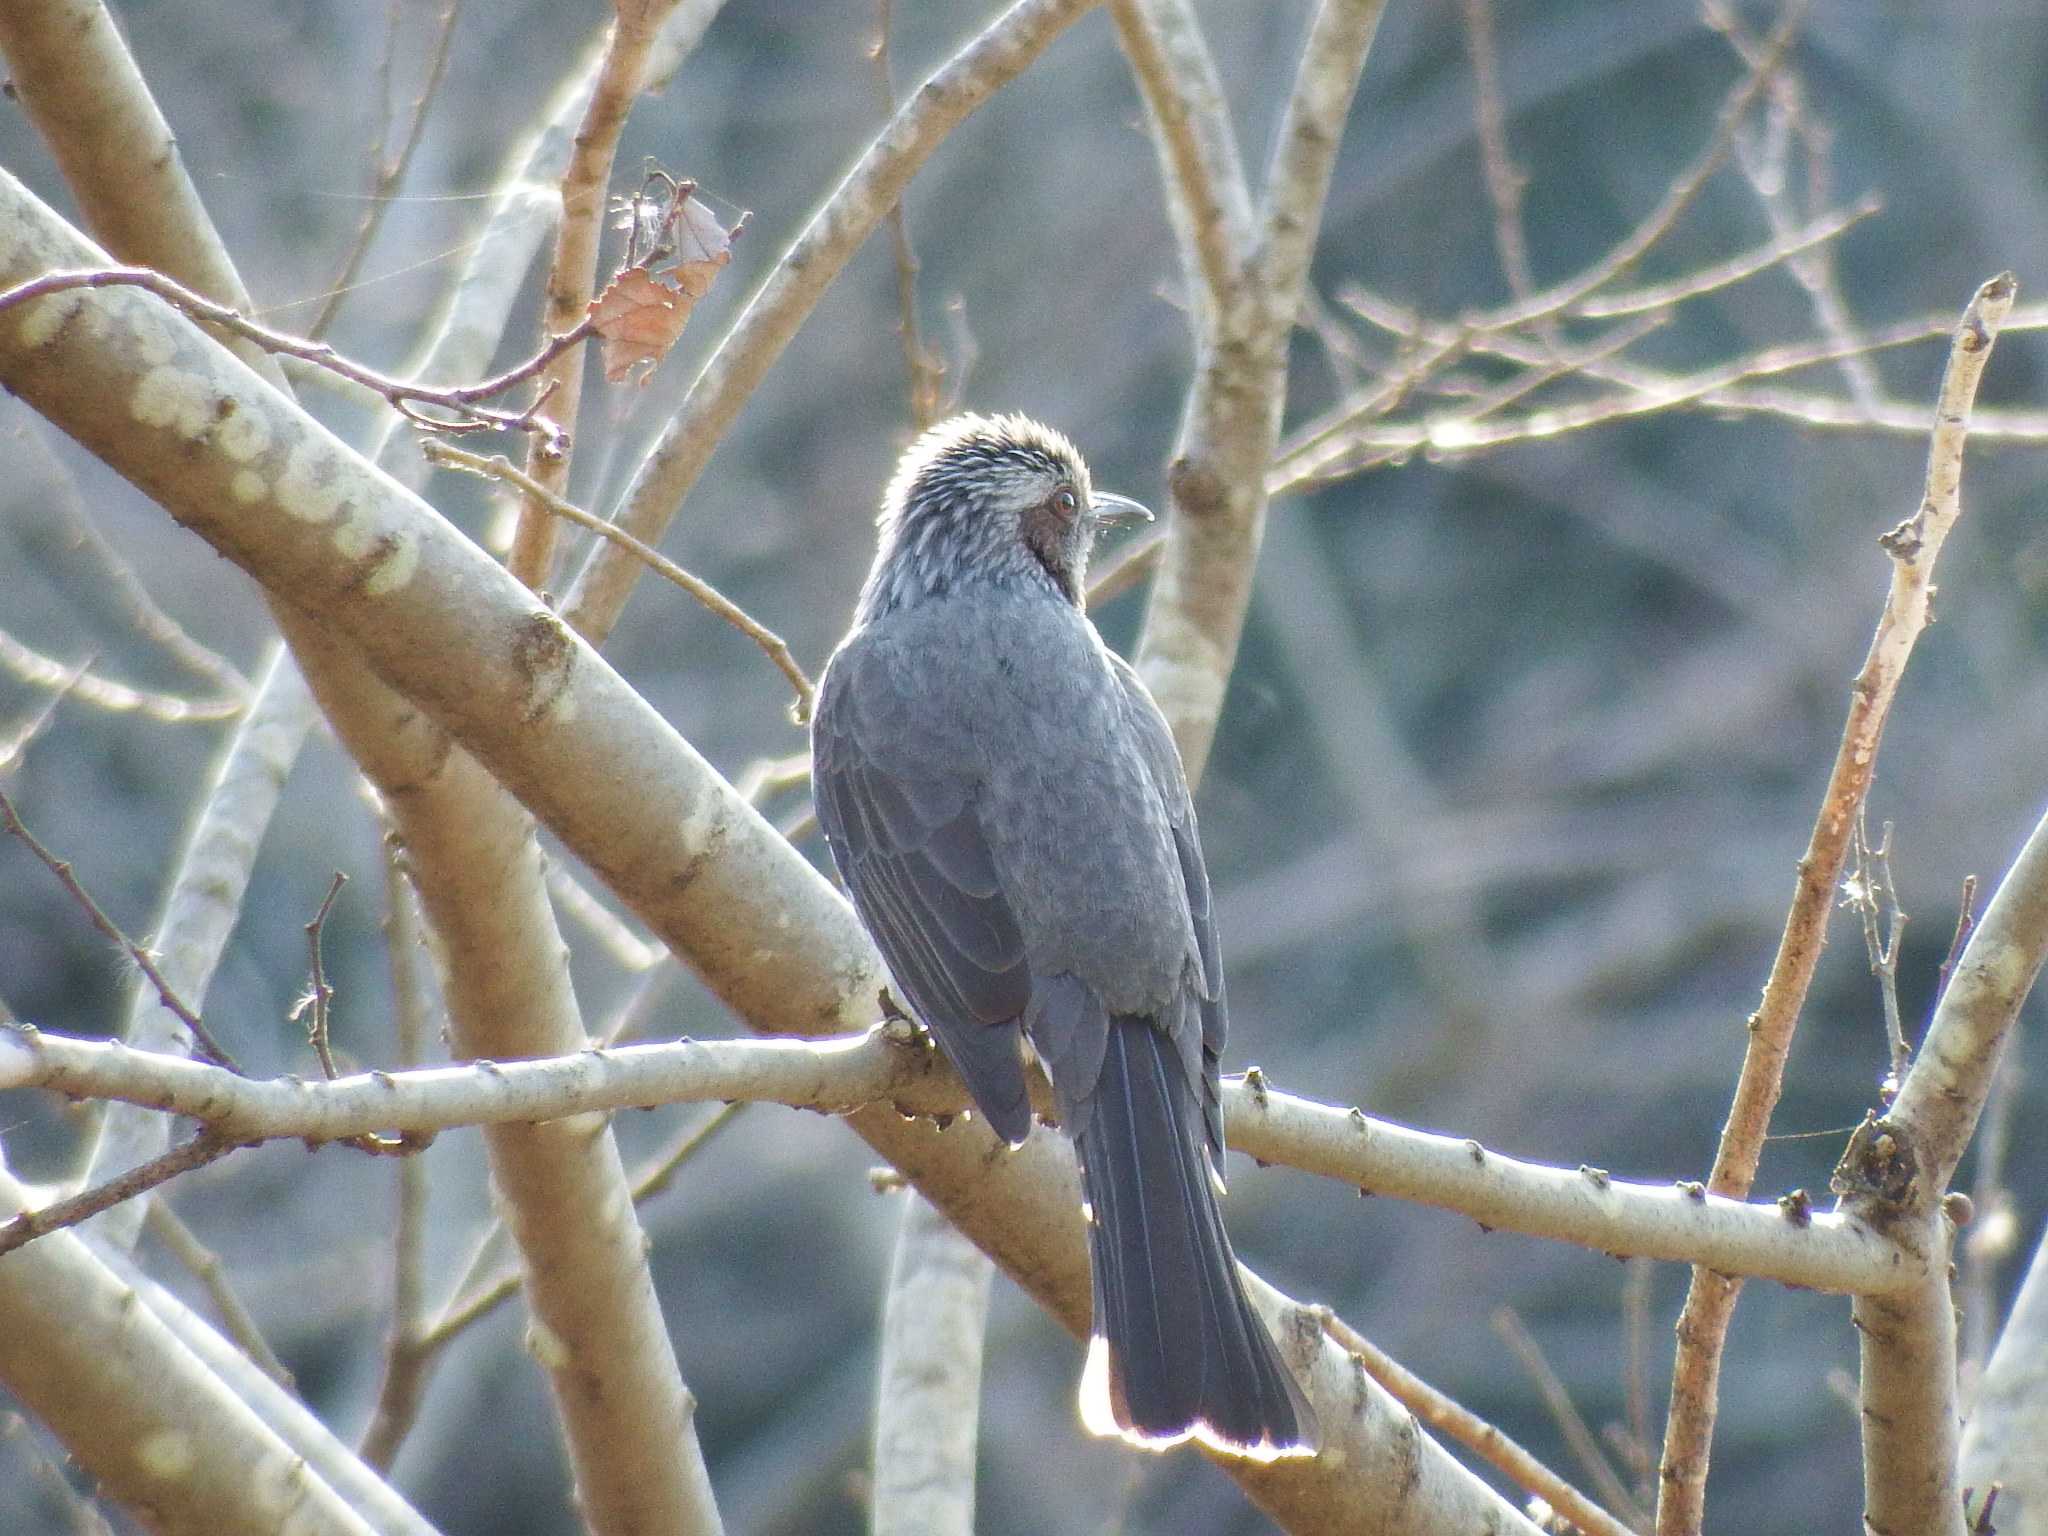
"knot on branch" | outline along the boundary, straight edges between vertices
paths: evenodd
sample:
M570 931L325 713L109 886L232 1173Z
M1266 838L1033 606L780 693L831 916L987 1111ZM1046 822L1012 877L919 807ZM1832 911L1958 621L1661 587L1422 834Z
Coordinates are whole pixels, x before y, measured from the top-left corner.
M1856 1129L1830 1179L1830 1188L1842 1198L1865 1202L1873 1208L1864 1213L1878 1223L1889 1216L1901 1216L1914 1197L1919 1179L1919 1159L1908 1131L1897 1122L1869 1113Z
M567 687L576 659L576 645L565 625L549 610L541 609L530 613L514 638L514 662L523 683L525 698L523 717L529 722L541 721Z
M1208 460L1184 456L1174 460L1168 471L1168 483L1175 507L1185 516L1195 519L1221 516L1227 505L1230 490L1225 479Z
M1918 555L1923 545L1923 535L1928 506L1924 502L1911 516L1880 536L1878 541L1881 547L1896 560L1909 561Z

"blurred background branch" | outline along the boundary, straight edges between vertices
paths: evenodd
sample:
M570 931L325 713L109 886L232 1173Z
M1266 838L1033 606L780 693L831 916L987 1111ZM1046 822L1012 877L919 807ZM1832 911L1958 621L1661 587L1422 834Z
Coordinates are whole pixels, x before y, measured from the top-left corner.
M1075 433L1104 483L1181 512L1177 532L1106 577L1097 615L1120 646L1141 622L1129 590L1162 570L1140 650L1197 761L1237 1025L1228 1063L1553 1166L1698 1179L1868 632L1880 533L1908 517L1955 297L2048 241L2048 161L2034 128L2048 26L2012 13L1917 17L1828 6L1603 7L1191 5L892 7L896 116L877 140L870 0L804 16L684 0L648 50L612 155L657 158L757 224L670 363L643 388L587 398L563 495L628 522L815 662L845 623L876 492L906 428L904 264L873 232L914 186L918 281L959 304L948 391L976 408L1029 408ZM475 379L515 362L543 302L536 262L604 59L613 6L359 7L316 18L277 8L65 4L0 8L0 37L25 111L0 125L0 163L91 226L104 246L288 330L295 297L330 307L334 345L394 376ZM281 619L357 738L418 714L374 687L86 454L7 441L0 497L0 770L28 819L262 1077L306 1066L287 1013L305 973L304 924L333 869L377 875L383 829L273 649ZM106 1237L275 1354L305 1403L250 1364L233 1391L381 1531L425 1526L319 1425L368 1422L391 1339L426 1339L434 1368L378 1439L392 1478L444 1530L566 1532L582 1526L513 1310L476 1137L449 1137L412 1162L252 1150L153 1196L202 1242L116 1207ZM696 1128L622 1112L614 1205L634 1197L725 1520L748 1531L864 1529L878 1306L898 1224L834 1124L762 1110L672 1166ZM1261 1271L1330 1307L1554 1465L1566 1456L1556 1421L1475 1320L1512 1304L1582 1421L1642 1470L1680 1279L1385 1200L1334 1209L1325 1181L1237 1173L1232 1232ZM2036 304L2016 306L1972 421L1971 515L1888 737L1870 820L1899 828L1890 870L1903 909L1946 914L1967 873L1997 874L2041 800L2048 565L2033 455L2048 437ZM983 1531L1263 1529L1235 1487L1198 1462L1142 1463L1076 1438L1072 1351L1007 1282L991 1298L974 1500ZM544 832L545 888L571 918L520 963L566 966L591 1028L658 1038L733 1033L725 997L822 1031L868 1020L859 963L830 987L787 958L766 910L731 956L688 972L601 905L622 882L679 910L723 884L702 866L591 870ZM1857 1421L1822 1384L1854 1355L1839 1300L1753 1286L1730 1339L1709 1526L1777 1536L1861 1503ZM777 679L689 604L621 605L629 572L574 533L561 559L585 570L567 610L707 759L802 837L802 780L769 768L800 750ZM1995 1126L2038 1119L2045 1074L2012 1069L1973 1163L1964 1286L1984 1388L1964 1445L1965 1483L2007 1475L2000 1529L2039 1517L2009 1458L2042 1400L2010 1289L2038 1264L2048 1152ZM1817 967L1756 1179L1771 1219L1789 1224L1892 1069L1861 948L1839 942ZM116 1034L136 979L9 844L0 859L0 994L54 1030ZM166 1147L170 1119L14 1093L0 1107L7 1158L43 1203ZM324 936L343 1065L404 1061L387 996L393 945L446 966L442 937L402 940L344 901ZM0 1525L90 1507L23 1464L66 1465L59 1442L39 1428L0 1441ZM1895 952L1903 1033L1931 1010L1949 925L1922 919ZM393 450L381 463L486 542L491 494ZM398 443L381 405L322 391L313 407L366 454ZM236 1349L138 1278L149 1310L229 1380ZM1065 1295L1064 1249L1020 1243L1033 1295ZM388 78L387 97L439 79L403 126L346 81ZM413 139L399 178L337 151ZM1057 1176L1031 1148L1006 1190ZM1270 313L1229 298L1257 265ZM1237 143L1281 150L1255 178ZM1263 1155L1257 1107L1233 1140ZM1131 131L1149 107L1167 155Z

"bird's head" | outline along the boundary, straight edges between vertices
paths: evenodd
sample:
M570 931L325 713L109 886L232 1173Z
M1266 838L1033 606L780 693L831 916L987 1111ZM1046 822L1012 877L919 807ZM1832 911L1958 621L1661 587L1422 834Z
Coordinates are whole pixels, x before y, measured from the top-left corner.
M877 560L860 604L864 619L974 581L1043 582L1078 606L1096 533L1106 525L1151 519L1150 511L1127 498L1094 491L1086 464L1066 436L1028 417L961 415L931 428L906 450L882 499Z

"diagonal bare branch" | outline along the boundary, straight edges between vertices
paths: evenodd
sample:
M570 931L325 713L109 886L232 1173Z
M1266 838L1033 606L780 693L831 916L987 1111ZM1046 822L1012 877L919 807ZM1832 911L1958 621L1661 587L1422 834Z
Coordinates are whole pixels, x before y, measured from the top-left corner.
M1865 663L1856 680L1848 719L1799 874L1795 894L1758 1010L1751 1018L1742 1070L1708 1184L1713 1193L1743 1197L1753 1181L1801 1008L1814 975L1859 807L1868 792L1887 715L1916 641L1928 621L1934 563L1960 512L1960 472L1968 414L1993 342L2014 301L2015 283L2008 273L1982 285L1958 325L1936 408L1925 491L1919 508L1879 540L1892 562L1892 582ZM1658 1536L1690 1536L1701 1528L1708 1456L1717 1409L1718 1376L1724 1342L1740 1286L1731 1276L1696 1267L1681 1317L1660 1478Z

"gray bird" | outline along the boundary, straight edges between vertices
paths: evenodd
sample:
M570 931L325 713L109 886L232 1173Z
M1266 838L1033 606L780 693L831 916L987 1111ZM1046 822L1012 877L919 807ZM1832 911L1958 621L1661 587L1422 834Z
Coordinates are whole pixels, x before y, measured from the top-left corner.
M1224 984L1205 868L1185 774L1165 719L1134 671L1105 646L1081 606L1086 564L1099 527L1151 515L1134 501L1092 491L1087 467L1066 437L1023 416L965 416L931 429L906 452L882 500L877 558L820 688L812 736L816 808L842 878L906 1001L959 1072L993 1130L1014 1146L1032 1126L1021 1045L1027 1040L1050 1078L1056 1110L1080 1157L1090 1225L1095 1320L1080 1395L1087 1427L1155 1449L1195 1438L1227 1452L1261 1459L1314 1452L1315 1419L1244 1292L1217 1204L1224 1148L1218 1073L1226 1026Z

